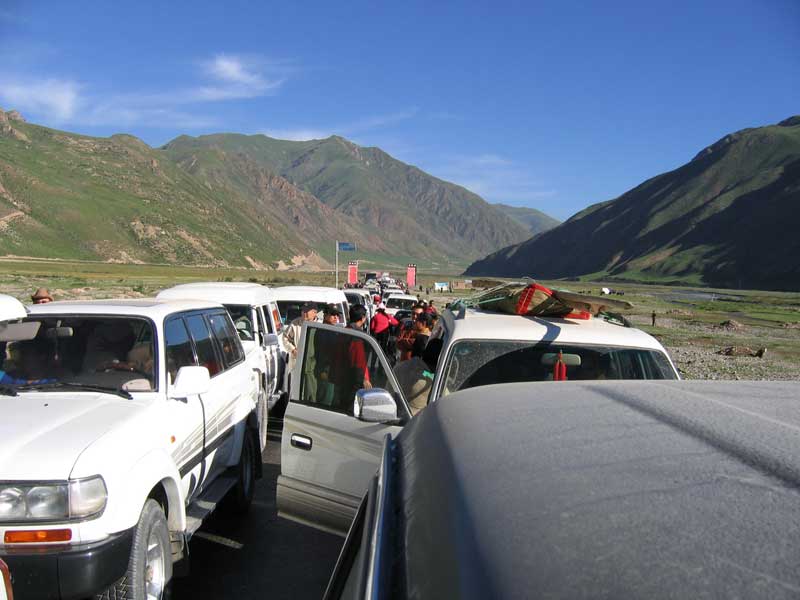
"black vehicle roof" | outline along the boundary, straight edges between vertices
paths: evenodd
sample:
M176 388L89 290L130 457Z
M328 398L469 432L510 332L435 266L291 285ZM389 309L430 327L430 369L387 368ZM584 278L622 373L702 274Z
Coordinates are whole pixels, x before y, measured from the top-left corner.
M800 590L800 383L670 382L561 382L486 386L452 394L431 405L397 437L405 558L406 597L439 598L607 597L611 598L798 597Z

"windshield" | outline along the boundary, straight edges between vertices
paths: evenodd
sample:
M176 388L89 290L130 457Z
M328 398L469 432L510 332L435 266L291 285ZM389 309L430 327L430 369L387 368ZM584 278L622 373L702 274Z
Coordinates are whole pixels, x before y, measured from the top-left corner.
M445 388L442 395L478 386L503 383L553 380L560 359L566 370L565 376L555 378L566 380L635 379L678 379L665 355L658 351L644 349L511 341L466 340L455 343L445 366Z
M386 307L389 308L404 309L408 310L412 309L417 302L417 299L395 298L389 297L386 302Z
M140 317L76 316L31 317L19 323L9 324L0 331L0 384L18 388L22 386L39 386L43 389L52 389L61 384L73 386L80 385L130 391L151 391L156 389L156 377L153 326L148 320Z

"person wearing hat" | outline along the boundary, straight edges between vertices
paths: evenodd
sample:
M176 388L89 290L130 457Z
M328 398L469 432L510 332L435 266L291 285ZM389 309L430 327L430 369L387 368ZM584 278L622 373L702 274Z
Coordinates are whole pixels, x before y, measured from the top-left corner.
M342 316L342 312L338 305L333 304L329 304L324 307L323 313L323 323L333 325L337 325L340 321Z
M42 304L52 302L53 298L50 294L47 288L41 288L37 289L31 298L33 304Z

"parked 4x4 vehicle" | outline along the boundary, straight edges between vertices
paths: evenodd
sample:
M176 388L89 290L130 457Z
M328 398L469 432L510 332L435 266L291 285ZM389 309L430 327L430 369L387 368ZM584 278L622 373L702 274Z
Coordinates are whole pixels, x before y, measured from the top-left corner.
M539 384L519 383L475 388L454 393L417 416L394 440L386 436L380 470L372 480L347 539L325 596L326 600L429 598L490 599L543 598L796 598L800 587L800 511L798 504L800 449L796 431L800 425L799 382L600 381Z
M384 353L373 338L354 330L309 323L304 325L303 343L292 377L290 401L285 414L277 495L279 514L339 534L346 532L370 478L379 464L383 435L394 435L412 418L408 403ZM432 381L429 403L459 390L497 383L551 380L558 366L565 380L628 379L679 379L675 368L660 343L642 331L596 318L588 320L528 317L466 309L458 312L444 311L428 343L442 346ZM487 398L488 405L501 399Z
M157 295L157 299L197 299L223 304L230 314L242 343L250 367L258 373L260 384L258 406L260 448L262 452L266 446L267 436L268 414L283 393L283 383L288 354L283 347L280 333L282 326L277 305L270 288L255 283L235 282L199 282L179 285L163 290Z
M230 316L221 305L200 301L160 301L147 299L49 303L29 307L25 319L7 303L0 303L0 330L0 555L10 568L15 592L21 598L83 598L107 591L109 598L162 598L171 578L173 561L181 558L188 539L225 495L231 508L243 511L248 508L261 467L258 450L257 377L249 367Z

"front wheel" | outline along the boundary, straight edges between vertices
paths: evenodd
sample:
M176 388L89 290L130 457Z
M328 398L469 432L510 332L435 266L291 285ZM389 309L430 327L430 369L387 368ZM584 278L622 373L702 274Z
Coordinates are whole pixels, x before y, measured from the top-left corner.
M257 434L251 430L247 430L244 437L241 455L237 468L237 483L230 492L227 504L230 512L241 514L248 512L254 496L257 467L256 460L260 460L260 455L257 450Z
M169 598L172 575L172 560L169 533L166 518L160 505L154 499L147 499L136 527L127 571L125 576L98 598L108 600L163 600Z

